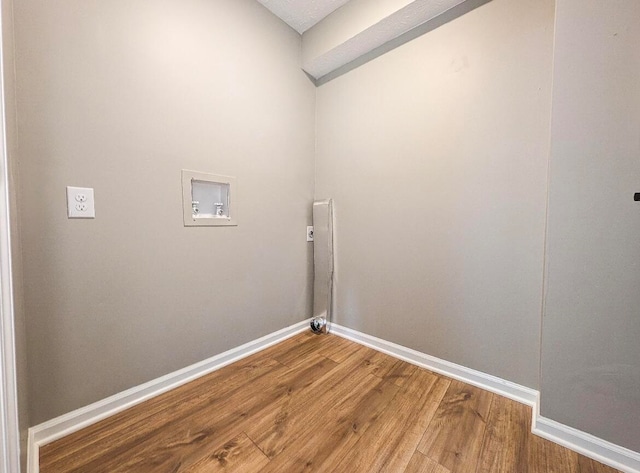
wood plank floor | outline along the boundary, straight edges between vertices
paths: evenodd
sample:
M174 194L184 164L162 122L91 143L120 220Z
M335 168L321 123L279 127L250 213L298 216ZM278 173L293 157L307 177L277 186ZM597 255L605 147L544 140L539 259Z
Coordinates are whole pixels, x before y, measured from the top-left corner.
M609 473L617 471L531 434L530 429L531 411L529 407L477 388L433 373L333 335L321 336L305 333L43 447L40 452L40 472L45 473L175 473L258 472L271 473L322 472L369 473L374 472L407 473Z

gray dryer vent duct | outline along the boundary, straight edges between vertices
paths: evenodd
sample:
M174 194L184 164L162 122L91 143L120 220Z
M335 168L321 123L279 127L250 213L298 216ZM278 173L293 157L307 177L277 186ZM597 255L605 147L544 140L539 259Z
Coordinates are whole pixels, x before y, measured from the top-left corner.
M313 207L314 245L314 284L313 307L313 318L310 325L313 332L319 334L328 332L331 319L334 265L333 256L333 210L332 199L314 202Z

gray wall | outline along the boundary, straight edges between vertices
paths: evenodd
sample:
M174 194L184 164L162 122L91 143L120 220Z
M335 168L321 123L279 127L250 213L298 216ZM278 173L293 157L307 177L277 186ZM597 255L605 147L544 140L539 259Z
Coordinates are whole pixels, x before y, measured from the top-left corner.
M15 3L19 133L19 197L24 263L25 306L28 322L30 421L35 424L201 360L304 319L310 315L311 247L305 240L305 226L310 223L313 190L314 116L315 89L300 69L300 37L253 0L145 0L141 1L21 0ZM183 168L238 177L239 227L228 228L183 228L180 172ZM66 219L65 187L69 185L95 188L97 219L88 221Z
M20 225L14 232L20 394L29 386L30 400L21 399L21 421L34 424L201 360L310 315L311 247L303 240L314 194L314 149L316 145L315 197L336 199L337 321L342 324L542 391L542 415L639 451L640 380L637 308L640 304L639 204L631 202L639 180L640 78L640 6L633 0L604 5L592 0L558 0L552 118L553 0L496 0L320 87L317 92L300 71L300 37L252 0L105 2L23 0L16 2L17 104L19 123L15 124L12 31L4 29L8 111L8 140ZM236 228L183 228L179 171L184 168L238 176L241 224ZM95 187L97 220L66 220L64 186ZM546 261L546 308L540 340L542 285L550 126L552 140ZM28 377L25 368L24 319L28 324ZM10 18L10 2L3 2L3 16Z
M633 194L640 191L640 2L633 0L607 2L576 0L558 0L554 78L551 170L547 259L548 263L546 309L543 326L541 414L545 416L640 452L640 203L633 202Z
M336 322L432 355L532 387L538 388L538 376L550 108L554 2L550 0L495 0L318 88L317 104L316 198L334 197L336 209L337 299Z

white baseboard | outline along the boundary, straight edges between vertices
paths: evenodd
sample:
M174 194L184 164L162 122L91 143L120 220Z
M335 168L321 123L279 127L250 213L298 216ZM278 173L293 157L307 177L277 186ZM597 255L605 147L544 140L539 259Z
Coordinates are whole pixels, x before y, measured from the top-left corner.
M640 473L640 454L541 416L539 412L539 393L535 390L491 375L456 364L332 323L331 333L448 377L456 379L531 406L533 413L532 429L533 433L626 473ZM180 370L54 419L29 429L27 473L39 473L39 451L40 447L158 395L196 379L302 332L310 326L306 320Z
M532 431L534 434L561 445L595 460L627 473L640 473L640 453L638 453L568 426L538 415Z
M39 448L45 445L149 399L173 389L269 347L295 335L309 329L309 320L305 320L210 358L105 399L33 427L29 429L28 444L27 473L39 473Z
M331 333L440 374L484 389L522 403L532 407L532 433L561 445L588 457L626 473L640 473L640 454L541 416L539 410L539 391L478 371L437 358L417 351L337 324L331 323Z
M538 391L482 372L449 362L385 340L359 332L355 330L332 323L331 328L331 333L348 339L407 362L446 376L478 387L533 407L537 404L538 396Z

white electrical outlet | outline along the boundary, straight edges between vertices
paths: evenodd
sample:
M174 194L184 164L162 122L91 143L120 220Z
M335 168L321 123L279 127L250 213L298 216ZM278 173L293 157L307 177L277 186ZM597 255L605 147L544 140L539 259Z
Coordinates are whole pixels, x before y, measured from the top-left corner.
M313 242L314 240L314 227L312 226L307 226L307 242Z
M67 187L67 202L68 218L95 218L94 193L94 189L92 188Z

